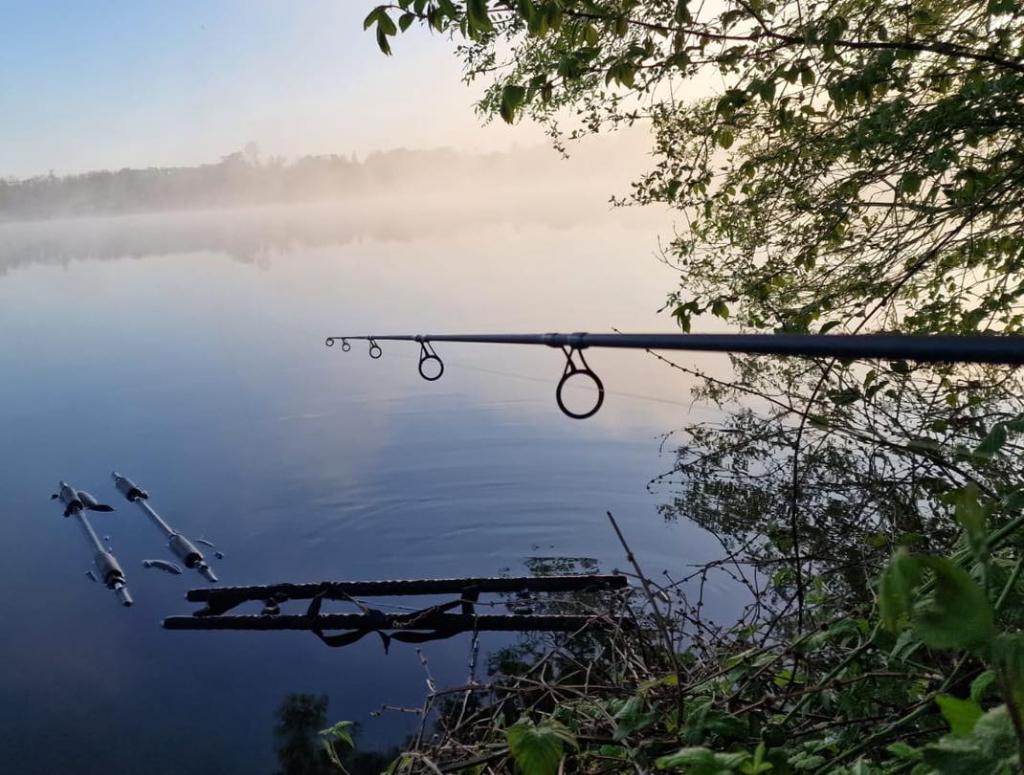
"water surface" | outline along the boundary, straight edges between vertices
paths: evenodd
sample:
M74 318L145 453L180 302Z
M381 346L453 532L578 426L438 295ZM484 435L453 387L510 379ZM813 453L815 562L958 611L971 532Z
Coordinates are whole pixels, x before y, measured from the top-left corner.
M602 204L572 213L526 199L518 203L377 202L361 205L0 225L0 342L4 502L0 659L0 759L18 773L273 773L273 729L276 708L290 692L328 693L331 718L358 720L368 745L385 745L407 732L414 720L401 714L368 715L383 703L417 707L424 697L424 673L413 647L396 644L389 656L372 637L344 650L329 650L308 634L171 633L159 629L162 616L189 611L182 594L199 576L171 577L140 567L143 558L169 558L154 527L116 495L108 475L116 467L147 488L158 511L184 532L213 539L227 556L214 567L225 584L518 573L532 556L593 557L605 571L625 564L604 513L613 511L648 569L678 568L715 554L715 541L687 523L664 524L646 483L671 465L659 437L705 411L691 406L686 379L640 353L594 352L588 357L610 391L602 412L582 423L559 415L552 394L563 365L559 352L542 348L438 346L448 368L436 384L417 377L415 345L385 344L383 359L371 361L358 343L349 354L322 346L327 334L668 329L669 321L655 312L676 277L655 258L658 218L610 211ZM91 561L81 535L47 498L61 477L114 503L118 512L93 518L126 568L137 605L127 611L82 575ZM437 678L455 683L466 678L467 639L458 638L423 649ZM485 635L485 649L503 643Z

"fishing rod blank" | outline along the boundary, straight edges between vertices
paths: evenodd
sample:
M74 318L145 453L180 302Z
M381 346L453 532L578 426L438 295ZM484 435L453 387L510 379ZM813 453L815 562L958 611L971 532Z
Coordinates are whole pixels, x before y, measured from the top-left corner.
M420 343L419 372L424 378L433 381L443 375L444 367L431 342L537 345L560 348L566 356L566 367L556 389L556 400L562 412L573 419L584 419L596 413L604 401L604 388L600 379L583 358L583 350L590 347L603 348L715 352L848 359L867 359L908 360L926 363L975 363L1019 366L1024 364L1024 336L981 336L871 334L857 335L757 334L595 334L579 332L570 334L559 333L535 334L335 336L327 337L325 344L330 347L340 340L343 352L351 349L350 339L369 341L371 358L381 358L380 341L407 341ZM597 390L597 401L587 412L572 412L563 402L563 390L568 381L577 375L591 379ZM439 367L435 376L428 376L423 367L434 360Z
M217 578L196 546L183 535L170 527L148 503L149 495L126 477L115 471L112 475L116 488L125 496L128 501L137 505L165 536L168 540L168 548L189 568L193 568L211 582L218 582Z
M104 512L109 512L114 510L111 506L99 503L96 498L84 491L77 490L64 481L59 481L59 491L52 495L51 499L59 499L65 506L64 514L65 518L74 518L80 525L85 536L95 551L93 561L98 577L90 571L89 575L112 590L124 606L131 606L133 601L128 589L124 572L114 555L103 546L85 514L85 510Z

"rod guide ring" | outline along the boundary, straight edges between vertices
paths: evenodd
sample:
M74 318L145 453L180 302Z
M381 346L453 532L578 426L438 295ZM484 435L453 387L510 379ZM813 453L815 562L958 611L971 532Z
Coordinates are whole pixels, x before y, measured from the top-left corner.
M440 379L444 372L444 364L427 340L419 339L421 350L419 358L418 369L420 375L423 379L431 382ZM430 374L425 368L426 364L436 361L437 374Z
M559 408L566 416L579 420L586 419L597 413L603 404L605 393L603 383L599 377L588 365L581 351L577 348L562 347L567 359L563 374L556 388L556 401ZM576 412L569 409L563 399L563 391L569 380L576 376L583 376L589 378L597 389L597 397L593 406L585 412ZM578 356L580 365L575 364L574 355Z

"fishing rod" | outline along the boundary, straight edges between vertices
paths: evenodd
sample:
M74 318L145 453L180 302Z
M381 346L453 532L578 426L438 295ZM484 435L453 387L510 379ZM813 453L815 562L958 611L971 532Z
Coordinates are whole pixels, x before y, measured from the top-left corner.
M85 536L95 551L93 561L98 577L90 570L86 574L95 581L99 581L112 590L124 606L131 606L133 601L128 589L124 572L114 555L103 546L85 514L85 511L110 512L114 510L111 506L99 503L96 498L87 492L76 489L62 480L59 484L59 491L50 497L61 502L65 506L64 517L75 519L81 527Z
M149 494L126 477L115 471L112 475L115 486L130 503L134 503L164 535L168 540L168 548L189 568L194 568L210 582L217 582L218 580L198 548L183 535L169 526L163 519L148 503ZM158 567L159 561L147 561Z
M537 345L561 349L566 357L566 364L556 389L556 401L560 410L572 419L585 419L595 414L603 405L604 389L602 381L585 360L582 351L588 348L602 348L718 352L787 356L856 359L910 360L925 363L969 363L1024 366L1024 336L978 336L871 334L856 335L768 334L595 334L579 332L536 334L329 336L324 343L329 347L340 341L342 351L351 351L351 341L368 341L370 358L378 359L382 356L381 341L417 342L420 346L418 371L425 380L435 381L444 374L444 364L431 343L458 343ZM575 412L566 407L561 394L572 377L584 377L592 382L597 391L596 403L587 411Z

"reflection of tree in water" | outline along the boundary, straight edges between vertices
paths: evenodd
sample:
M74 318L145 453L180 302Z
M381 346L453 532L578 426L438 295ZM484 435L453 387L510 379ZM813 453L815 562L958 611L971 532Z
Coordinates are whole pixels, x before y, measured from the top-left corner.
M597 646L597 641L590 630L579 636L533 632L520 633L513 644L491 652L487 659L488 675L517 675L531 668L554 641L563 641L575 655L592 653ZM506 596L505 604L511 613L550 615L588 614L606 607L608 592L580 592L569 595L554 593L514 593ZM594 558L573 556L538 556L527 558L524 563L531 576L595 574L600 572L599 562Z
M274 728L275 748L278 760L278 775L337 775L338 771L331 762L325 747L325 740L320 734L328 725L328 697L324 695L294 693L286 696L277 712L277 722ZM361 751L356 747L335 746L334 750L349 775L378 775L397 754L397 750L383 751Z
M358 725L343 724L353 736L355 745L351 746L328 732L327 727L338 720L328 713L327 695L289 694L279 707L274 732L280 775L337 773L324 746L333 739L333 751L349 775L377 775L386 770L402 750L407 750L432 732L444 734L495 702L514 722L524 700L522 692L505 696L498 686L504 677L521 675L535 668L543 655L547 654L545 678L571 683L583 679L582 672L587 655L595 658L602 647L601 633L588 629L580 633L519 633L512 643L488 654L486 662L487 681L479 682L476 673L477 653L480 645L476 637L470 641L470 674L464 686L484 688L493 682L495 689L489 699L479 691L439 691L428 696L421 712L421 728L416 735L385 751L362 751L358 745ZM621 593L512 593L501 596L500 605L512 612L540 614L592 614L596 611L609 611L617 605L609 596L621 599ZM539 556L528 558L524 564L531 575L542 576L600 573L599 564L593 557ZM564 655L573 655L568 660L552 655L552 649Z
M1006 369L979 367L924 368L900 364L834 364L825 372L821 363L737 358L738 376L732 384L709 379L697 394L726 410L721 420L686 428L688 443L676 450L674 468L654 482L668 490L670 500L661 509L667 519L689 519L720 539L726 559L715 568L743 581L763 605L758 614L762 619L807 607L825 599L868 605L874 599L870 579L899 545L945 553L959 536L947 492L970 481L986 492L1001 492L1020 478L1011 458L1000 460L971 452L989 427L1024 413L1024 384Z

